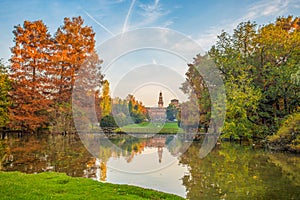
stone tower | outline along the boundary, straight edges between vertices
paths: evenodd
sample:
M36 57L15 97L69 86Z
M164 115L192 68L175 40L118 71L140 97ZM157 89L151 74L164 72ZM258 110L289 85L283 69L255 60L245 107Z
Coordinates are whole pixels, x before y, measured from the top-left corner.
M163 107L163 101L162 92L160 92L159 95L158 107Z

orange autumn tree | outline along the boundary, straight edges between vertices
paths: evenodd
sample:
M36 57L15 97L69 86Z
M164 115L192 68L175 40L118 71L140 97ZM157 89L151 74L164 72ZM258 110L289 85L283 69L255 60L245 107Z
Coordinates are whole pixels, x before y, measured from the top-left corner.
M70 101L72 89L75 81L76 75L81 67L84 63L85 59L95 53L95 40L94 38L95 34L92 28L87 26L83 26L84 20L80 17L66 18L64 20L64 25L59 28L58 29L55 35L55 51L54 56L56 67L58 74L56 85L59 86L57 95L56 96L56 101L60 102L65 101L67 102Z
M54 132L67 132L74 131L73 116L71 102L72 91L73 91L75 81L80 71L82 76L81 76L79 81L81 81L80 85L86 89L89 88L90 95L95 95L96 90L99 90L102 82L103 76L100 71L100 67L101 61L98 56L95 49L95 40L94 38L95 34L92 28L84 25L84 20L80 17L66 18L64 19L64 23L56 32L54 40L55 43L53 56L52 58L56 75L54 81L56 86L56 91L54 95L54 99L55 105L51 114L51 127ZM89 107L86 105L81 105L81 112L85 112L83 107ZM84 103L84 98L79 102Z
M50 114L51 118L50 126L52 131L57 132L71 132L75 131L74 127L71 100L72 93L75 81L78 75L81 76L79 81L81 86L85 89L89 88L89 94L95 96L95 91L100 89L103 76L101 75L100 68L101 61L98 56L95 49L95 40L94 38L95 34L92 28L84 25L84 20L80 17L66 18L64 20L64 24L59 28L55 34L54 41L55 44L53 54L52 60L54 64L55 77L54 82L56 86L56 90L54 96L54 105ZM81 105L81 112L86 112L84 107L90 107L87 105ZM84 103L85 99L81 99L79 103ZM80 71L82 75L79 75Z
M39 128L46 127L53 131L62 132L74 131L71 100L74 84L80 70L85 74L85 78L80 80L83 88L90 88L87 92L91 95L95 95L95 92L100 90L103 77L100 70L101 61L98 56L95 50L95 34L91 27L85 26L82 17L64 18L64 25L58 28L54 38L49 34L46 25L41 21L37 21L33 22L25 21L23 26L18 25L13 32L15 45L11 50L12 52L10 76L12 87L10 94L13 104L10 108L10 115L11 127L18 129L23 129L35 131Z
M37 128L46 126L48 119L47 114L47 110L51 104L51 100L52 84L50 84L51 76L48 72L51 66L49 61L51 58L52 40L47 28L42 21L35 21L33 22L25 21L22 27L20 25L13 27L16 29L13 31L15 44L11 51L12 53L10 74L12 89L10 94L13 104L10 109L10 118L11 124L14 128L32 130L36 130Z

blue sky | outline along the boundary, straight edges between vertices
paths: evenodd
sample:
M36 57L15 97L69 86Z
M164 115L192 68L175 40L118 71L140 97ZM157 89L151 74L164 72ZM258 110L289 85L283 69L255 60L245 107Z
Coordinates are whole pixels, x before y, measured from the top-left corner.
M259 24L266 24L274 21L276 17L289 15L300 16L300 0L226 0L216 0L212 1L192 0L188 1L180 0L96 0L78 0L58 1L60 0L44 1L31 0L23 1L0 1L1 14L0 17L1 22L0 27L1 32L0 37L0 56L7 62L10 56L10 49L13 45L13 26L23 23L24 20L43 20L52 35L60 25L62 25L64 17L71 17L81 15L85 21L86 25L92 26L96 34L97 46L118 34L139 28L150 27L159 27L171 29L179 32L196 41L202 48L205 52L215 42L218 34L223 30L230 32L235 28L237 24L243 21L255 21ZM113 80L115 79L114 73L107 74L107 79L112 82L112 86L116 85ZM149 105L156 104L156 99L152 102L145 103ZM158 94L158 90L163 90L163 87L156 90L155 99ZM153 64L157 63L156 59L151 59ZM187 66L182 66L184 72ZM133 65L130 61L126 65ZM165 98L173 98L170 95ZM178 62L178 66L183 64Z

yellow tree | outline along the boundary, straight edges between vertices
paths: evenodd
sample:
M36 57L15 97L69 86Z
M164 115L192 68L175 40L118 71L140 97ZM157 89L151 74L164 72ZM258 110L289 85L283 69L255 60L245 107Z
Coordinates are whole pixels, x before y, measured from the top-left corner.
M106 80L105 80L103 85L102 94L100 102L101 113L102 117L106 116L111 114L112 107L111 106L111 102L112 104L110 94L109 82Z

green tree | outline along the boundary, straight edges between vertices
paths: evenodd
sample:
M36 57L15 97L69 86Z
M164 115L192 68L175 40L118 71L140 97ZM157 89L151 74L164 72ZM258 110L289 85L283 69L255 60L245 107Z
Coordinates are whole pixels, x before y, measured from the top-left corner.
M105 115L107 116L102 117L100 121L100 126L103 127L117 127L117 125L115 121L113 116L109 115Z
M10 103L8 94L10 89L10 85L8 75L6 70L4 66L1 61L0 66L0 105L0 127L5 127L9 121L9 115L8 110Z
M176 119L178 111L177 107L173 104L169 104L166 110L167 119L170 121L174 121Z
M293 114L288 116L283 122L280 128L277 132L277 133L273 135L268 137L269 147L273 148L277 150L286 150L295 152L299 153L300 151L300 113L295 113Z
M281 120L286 116L296 111L299 107L300 88L292 81L292 75L299 70L300 35L299 22L299 17L294 18L290 16L286 18L282 17L278 18L275 23L271 23L259 29L257 34L256 43L257 48L254 55L256 59L255 65L256 69L255 73L256 77L255 84L262 92L262 97L260 101L258 114L260 118L260 125L265 126L266 134L271 134L277 131Z
M245 137L251 137L256 131L256 125L258 104L261 97L260 91L253 83L253 72L254 70L252 54L253 54L255 45L253 43L256 37L256 25L250 22L240 23L234 31L232 36L224 32L219 36L216 45L213 46L209 52L209 54L216 64L219 69L222 73L227 95L226 118L223 130L225 137L232 136L236 138Z
M239 24L232 35L225 32L221 33L216 44L209 50L209 55L214 61L221 72L225 84L227 97L227 108L226 119L224 129L225 135L232 135L235 137L251 137L259 132L264 136L276 132L282 119L287 115L296 111L299 109L299 87L293 82L291 77L299 68L299 18L287 17L277 18L276 22L260 27L256 30L256 24L249 22Z

